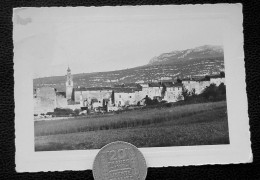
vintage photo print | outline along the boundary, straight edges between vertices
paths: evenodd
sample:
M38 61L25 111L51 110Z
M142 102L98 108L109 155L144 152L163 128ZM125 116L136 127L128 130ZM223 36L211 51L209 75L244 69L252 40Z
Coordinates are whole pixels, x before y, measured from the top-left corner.
M220 4L218 5L189 5L101 7L67 7L17 8L13 10L13 28L15 84L16 163L17 171L24 172L90 169L97 151L107 144L116 141L123 141L133 144L141 150L145 157L149 167L235 163L248 162L252 159L248 121L243 48L242 8L241 4Z

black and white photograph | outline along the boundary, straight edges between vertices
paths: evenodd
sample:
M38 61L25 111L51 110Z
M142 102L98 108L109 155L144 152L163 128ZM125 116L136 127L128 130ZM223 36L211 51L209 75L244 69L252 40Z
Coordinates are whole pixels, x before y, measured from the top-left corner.
M230 59L226 36L227 23L221 13L215 15L207 11L208 15L200 13L200 8L190 11L182 6L174 9L170 6L151 6L147 7L139 6L135 7L125 6L121 7L82 7L22 8L14 9L13 13L14 35L14 50L17 67L31 69L23 73L27 76L23 84L30 93L30 99L24 106L29 104L30 110L27 121L33 124L33 129L30 135L33 140L33 151L37 153L50 152L68 152L76 150L97 150L109 143L116 141L124 141L143 149L173 147L214 147L223 145L227 146L231 144L230 118L228 104L228 90L231 95L233 90L226 87L232 80L231 73L227 71L226 64ZM25 62L22 66L20 62Z

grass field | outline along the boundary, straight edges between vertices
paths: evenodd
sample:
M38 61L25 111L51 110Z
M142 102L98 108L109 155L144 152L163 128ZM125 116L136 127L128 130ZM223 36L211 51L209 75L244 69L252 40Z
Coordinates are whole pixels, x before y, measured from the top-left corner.
M42 151L66 150L81 149L98 149L107 144L108 143L119 140L129 142L138 147L151 147L195 145L225 144L229 143L226 101L221 102L207 103L187 105L167 108L138 110L134 111L125 112L121 114L116 114L112 116L107 115L95 117L81 117L73 119L35 122L35 151Z

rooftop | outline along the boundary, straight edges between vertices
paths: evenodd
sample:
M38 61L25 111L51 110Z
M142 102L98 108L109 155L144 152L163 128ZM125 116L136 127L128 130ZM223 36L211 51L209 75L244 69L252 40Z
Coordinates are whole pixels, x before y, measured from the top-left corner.
M182 87L184 85L181 83L174 83L173 86L176 87Z
M163 86L159 83L148 83L149 87L161 87Z
M209 81L207 78L203 77L195 77L197 78L191 77L193 78L185 78L181 80L184 81Z
M76 91L97 91L108 90L112 90L112 88L110 87L92 87L88 88L84 87L81 87L73 89Z
M142 87L148 87L150 86L146 83L145 83L138 84Z
M124 84L114 84L113 87L116 88L140 88L141 90L142 86L140 84L136 83L124 83L126 84L122 83Z
M138 89L134 88L117 88L113 89L115 93L133 93Z
M86 88L84 87L78 87L73 89L75 90L73 91L86 91Z
M92 87L88 88L85 88L89 91L93 91L104 90L112 90L112 88L110 87Z
M209 76L211 80L212 77L212 79L219 78L225 78L223 76L219 75L213 75Z
M166 87L173 87L173 82L162 82L162 85Z

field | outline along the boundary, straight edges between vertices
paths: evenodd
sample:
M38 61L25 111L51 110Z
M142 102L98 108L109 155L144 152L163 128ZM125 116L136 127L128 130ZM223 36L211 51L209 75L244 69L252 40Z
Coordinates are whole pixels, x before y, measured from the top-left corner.
M79 117L72 119L49 121L43 121L35 122L35 151L41 151L69 150L90 149L98 149L107 144L108 143L119 140L131 143L138 147L152 147L175 146L203 145L220 144L229 144L227 113L226 101L220 101L222 102L217 102L186 105L174 107L170 107L147 109L124 112L120 114L110 115L102 115L94 117Z

